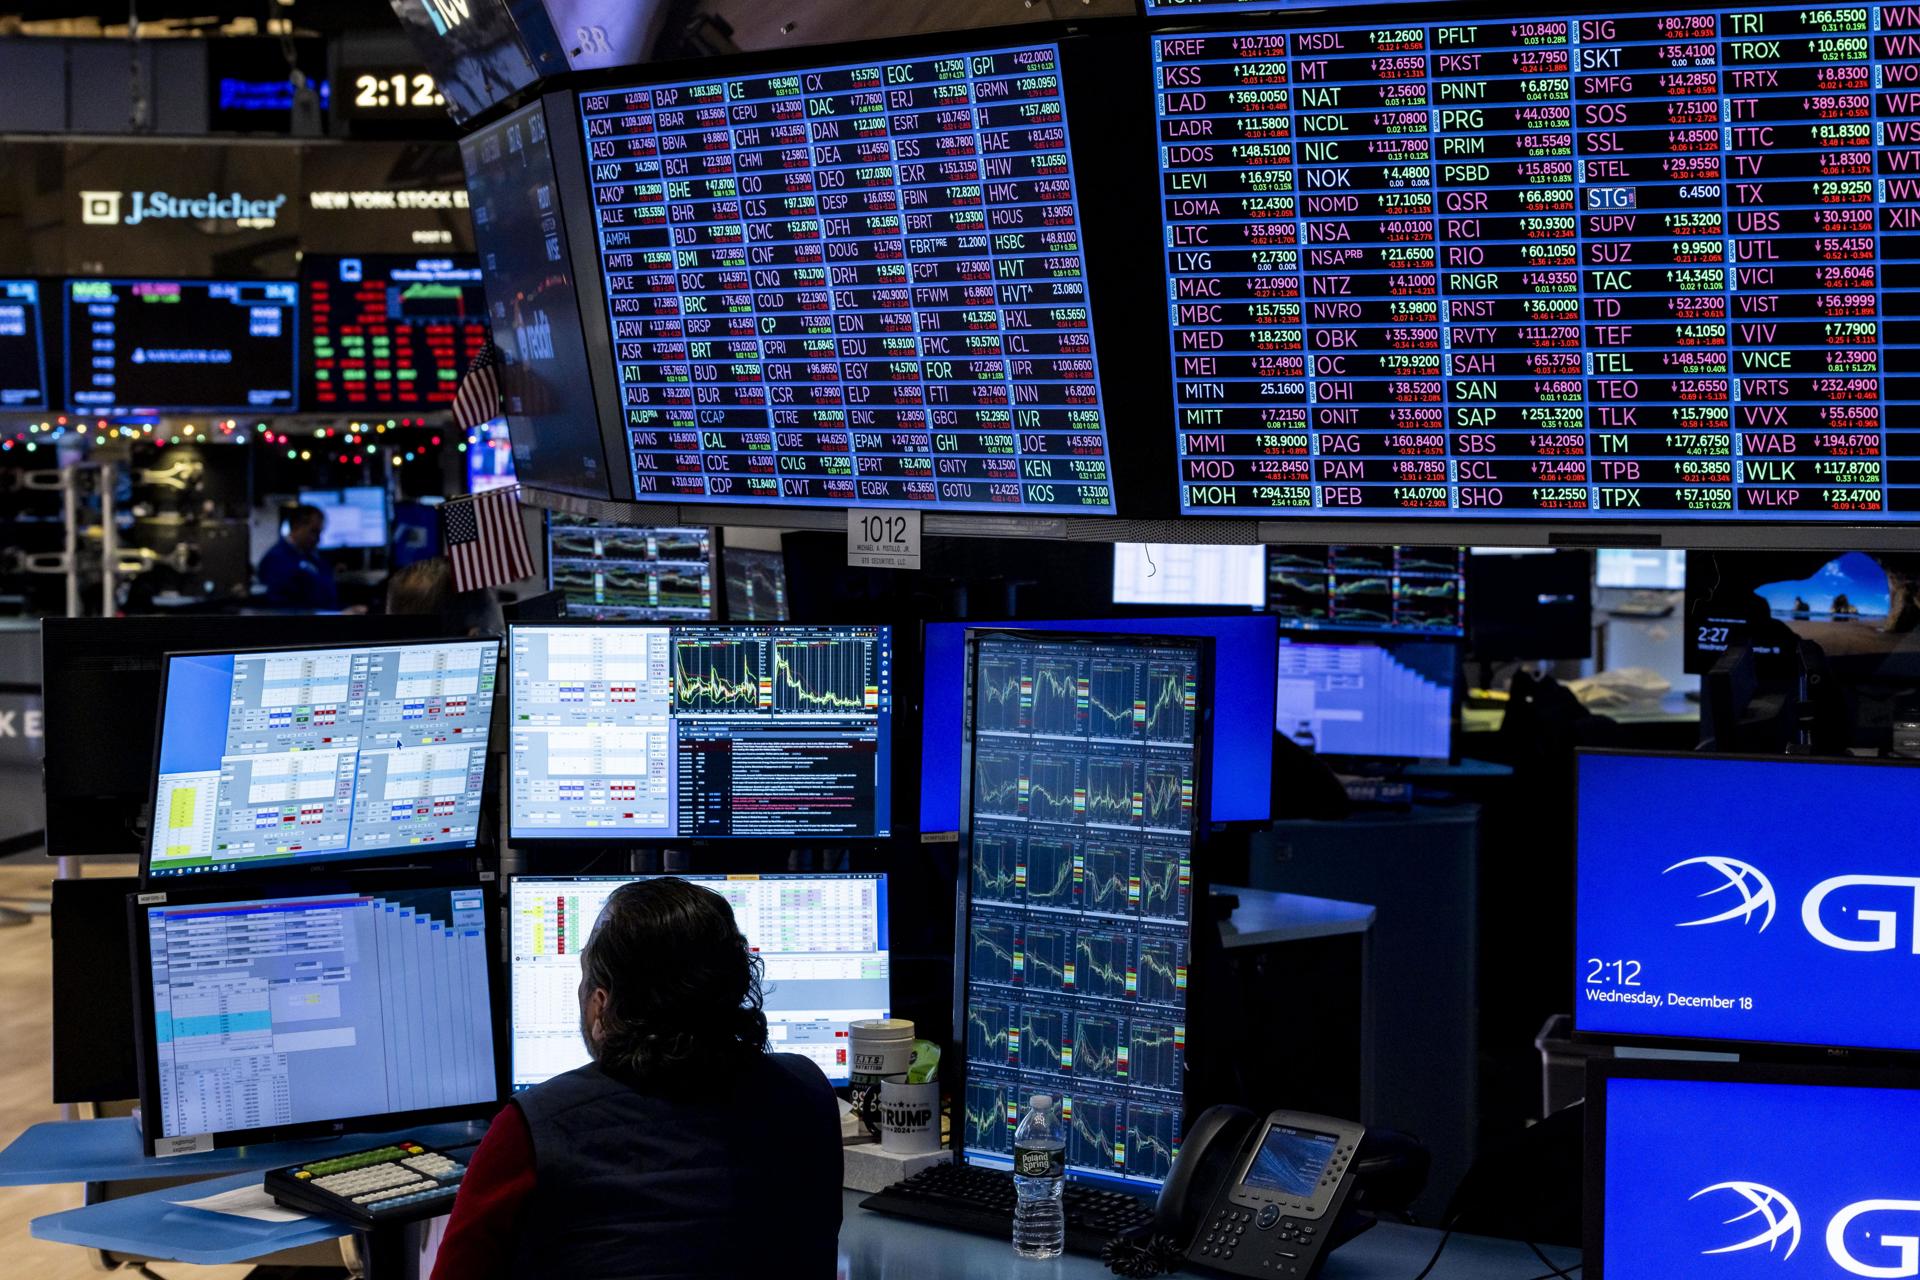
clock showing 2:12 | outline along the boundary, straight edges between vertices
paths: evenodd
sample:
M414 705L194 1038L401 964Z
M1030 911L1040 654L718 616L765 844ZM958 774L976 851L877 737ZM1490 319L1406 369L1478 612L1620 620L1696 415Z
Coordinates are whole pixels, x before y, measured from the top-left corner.
M354 78L354 106L358 109L394 109L444 107L445 100L431 76L425 73L398 72L390 74L361 73Z

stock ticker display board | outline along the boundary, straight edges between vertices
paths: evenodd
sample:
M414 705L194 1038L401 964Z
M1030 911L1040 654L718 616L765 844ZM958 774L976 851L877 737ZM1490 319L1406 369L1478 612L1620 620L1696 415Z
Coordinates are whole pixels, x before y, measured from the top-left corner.
M1111 512L1115 509L1057 47L1037 46L588 92L579 96L613 347L636 495L725 502Z
M1154 63L1183 513L1310 513L1316 516L1898 521L1920 520L1920 377L1911 376L1920 314L1920 6L1868 5L1305 27L1155 37Z

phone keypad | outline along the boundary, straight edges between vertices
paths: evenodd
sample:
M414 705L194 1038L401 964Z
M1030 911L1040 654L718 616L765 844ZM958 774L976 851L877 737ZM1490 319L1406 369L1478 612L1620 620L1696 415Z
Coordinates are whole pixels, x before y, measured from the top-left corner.
M1248 1227L1253 1223L1253 1214L1247 1210L1227 1209L1215 1215L1213 1222L1208 1225L1199 1242L1200 1257L1228 1261L1233 1259L1237 1250L1242 1243Z

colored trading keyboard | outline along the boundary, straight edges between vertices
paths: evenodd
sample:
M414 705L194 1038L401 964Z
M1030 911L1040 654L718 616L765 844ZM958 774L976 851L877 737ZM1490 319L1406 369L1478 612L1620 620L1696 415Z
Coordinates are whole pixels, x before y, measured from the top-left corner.
M408 1222L449 1213L466 1166L442 1153L410 1141L402 1142L332 1159L271 1170L265 1176L265 1188L279 1204L302 1211L348 1221L362 1228Z
M930 1167L863 1200L861 1208L977 1234L1010 1239L1017 1195L1011 1173L958 1164ZM1109 1239L1152 1220L1152 1203L1126 1193L1100 1190L1069 1181L1064 1189L1067 1251L1097 1258Z

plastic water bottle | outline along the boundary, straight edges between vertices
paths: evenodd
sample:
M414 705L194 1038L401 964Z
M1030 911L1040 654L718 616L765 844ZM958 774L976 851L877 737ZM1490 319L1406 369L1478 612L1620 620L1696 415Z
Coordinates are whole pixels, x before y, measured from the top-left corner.
M1063 1254L1065 1238L1063 1199L1066 1142L1064 1130L1055 1111L1055 1101L1050 1095L1034 1094L1030 1099L1028 1112L1017 1129L1014 1140L1014 1173L1017 1195L1013 1232L1014 1251L1021 1257L1037 1259L1055 1258Z

